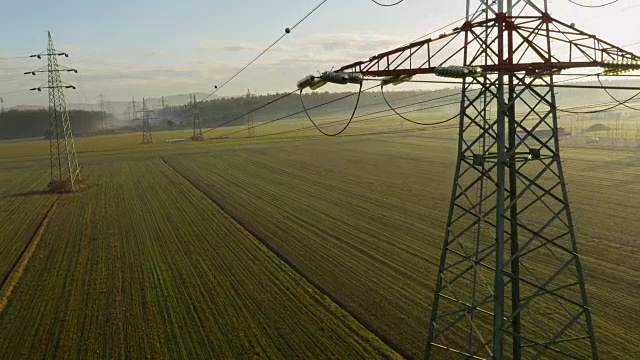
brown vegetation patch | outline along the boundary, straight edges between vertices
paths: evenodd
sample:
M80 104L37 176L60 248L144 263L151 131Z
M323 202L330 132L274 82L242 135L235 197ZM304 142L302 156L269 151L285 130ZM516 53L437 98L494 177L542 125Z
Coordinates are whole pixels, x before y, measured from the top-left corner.
M602 124L595 124L585 129L585 132L596 132L607 131L611 129L607 126Z
M81 178L81 179L76 180L73 185L68 177L67 179L60 181L51 180L48 185L49 192L60 194L85 191L87 188L87 184L86 180Z

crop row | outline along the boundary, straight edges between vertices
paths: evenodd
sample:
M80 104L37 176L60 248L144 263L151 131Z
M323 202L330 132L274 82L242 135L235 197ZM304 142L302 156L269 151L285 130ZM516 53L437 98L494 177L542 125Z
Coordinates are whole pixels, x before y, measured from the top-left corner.
M0 169L0 176L0 287L19 258L34 234L48 209L54 201L55 196L41 193L46 187L47 181L45 169L34 167L14 169Z
M455 145L452 141L406 136L383 136L374 138L330 139L323 142L290 143L288 147L225 149L207 155L168 157L169 161L202 190L229 208L241 221L270 242L275 248L351 311L365 319L368 327L381 334L408 353L419 357L425 339L435 277L445 224L455 158ZM588 290L593 304L600 349L603 358L631 359L640 347L639 341L631 336L639 320L633 299L639 297L637 269L632 266L639 258L624 251L638 251L638 244L629 240L638 233L638 221L628 213L626 229L619 226L627 215L614 213L618 202L632 205L638 203L637 183L630 182L638 168L605 166L605 151L599 165L607 169L596 172L569 153L566 159L569 186L586 180L593 190L579 186L570 193L579 217L584 216L579 235L586 271ZM548 273L551 260L542 258L529 266ZM608 186L609 193L595 195L597 187L628 181L627 187ZM588 215L596 202L595 215ZM587 238L592 230L597 238Z
M63 197L59 201L47 232L0 320L0 357L15 359L50 358L220 358L362 358L395 357L394 353L283 263L173 170L157 159L146 161L112 162L106 161L83 167L93 187L87 192Z

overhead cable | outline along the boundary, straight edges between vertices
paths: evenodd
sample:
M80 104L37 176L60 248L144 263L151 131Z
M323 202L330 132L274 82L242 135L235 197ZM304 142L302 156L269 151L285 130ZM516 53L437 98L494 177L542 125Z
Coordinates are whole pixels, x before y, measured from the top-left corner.
M385 7L392 7L398 5L404 1L405 0L399 0L394 3L389 4L385 4L380 2L376 0L370 0L374 3L380 6Z
M293 25L293 26L285 28L284 33L268 46L249 62L230 77L226 80L219 86L215 85L213 90L204 97L193 104L182 112L177 115L181 116L193 109L199 103L201 103L208 99L217 92L225 86L244 71L278 43L285 37L289 34L312 14L322 6L328 0L323 0L316 6Z
M274 122L282 120L297 115L302 114L306 110L301 110L272 120L253 126L256 128L270 124ZM351 93L315 106L305 109L310 110L323 106L345 99L352 96L356 95L358 93ZM232 135L247 130L243 129L241 130L235 131L224 135L219 137L224 137ZM377 85L364 89L360 89L359 93L363 91L368 91L378 86ZM294 92L298 91L297 88Z
M310 116L304 103L302 95L303 89L300 89L300 101L305 113L307 117L319 132L326 136L331 136L329 137L337 136L344 132L348 128L352 121L358 108L359 103L362 91L362 81L359 86L359 90L354 108L350 118L342 129L335 133L329 133L325 132L319 127L317 125Z
M632 107L627 104L628 100L625 102L621 102L611 94L611 93L604 85L601 80L599 76L598 75L597 79L601 86L608 96L618 104L632 110L636 111L640 111L640 109L633 107ZM630 100L634 98L636 96L640 95L639 91L635 96L630 99Z
M268 106L285 98L295 93L298 89L293 90L293 91L286 93L281 96L266 103L243 114L227 121L214 127L210 128L203 132L203 134L214 130L227 125L236 121L257 111Z
M586 8L600 8L608 6L613 4L619 2L619 0L613 0L609 2L604 4L594 5L587 5L579 3L573 0L567 0L571 3L578 6Z
M430 126L442 124L447 122L451 120L451 119L436 122L424 123L419 122L409 119L398 112L388 101L384 92L384 86L382 85L380 86L381 90L381 93L384 100L388 107L398 116L404 120L417 125L426 126Z
M396 114L388 114L370 118L365 118L369 116L388 112L391 110L386 109L356 116L353 117L353 123L378 119L393 116ZM431 110L440 107L456 105L460 102L456 101L455 102L433 105L426 107L406 111L400 113L403 114L427 110ZM288 118L301 113L302 111L268 121L255 126L253 127L255 128ZM315 124L299 129L286 130L280 133L270 134L269 136L289 133L292 132L307 130L316 128ZM414 106L419 104L443 99L444 97L426 100L425 100L398 107L399 108ZM339 123L344 122L344 118L339 120L331 121L317 126L322 128ZM222 138L242 132L247 130L243 129L222 135L217 138ZM459 116L457 113L455 116L444 121L442 123L453 120ZM354 93L332 101L331 102L343 99L356 94ZM313 109L327 104L328 103L323 103L308 109ZM459 94L453 94L445 97L455 96ZM364 91L371 89L371 88L363 90Z

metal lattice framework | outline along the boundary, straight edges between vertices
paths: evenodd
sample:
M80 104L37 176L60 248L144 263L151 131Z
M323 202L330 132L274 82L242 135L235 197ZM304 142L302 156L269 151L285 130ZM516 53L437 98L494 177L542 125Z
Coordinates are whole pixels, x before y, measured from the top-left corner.
M151 131L150 120L158 119L149 115L154 111L147 108L146 104L146 100L144 97L142 100L142 109L138 111L141 115L133 120L142 122L142 144L153 144L152 132ZM135 99L132 102L132 110L134 114L136 113L135 104Z
M101 91L98 97L98 103L100 110L100 130L104 131L104 122L106 113L106 109L105 105L104 96L102 92Z
M192 140L196 141L201 140L203 140L203 134L200 120L200 116L198 107L198 103L195 94L194 94L192 98L193 110L192 109L193 123L193 131Z
M252 112L247 115L247 137L252 138L256 136L254 117ZM245 103L246 104L250 106L254 105L255 100L252 100L252 95L249 89L247 91Z
M250 137L251 138L256 136L254 119L253 114L248 114L247 117L248 137Z
M466 21L451 32L403 46L342 67L337 72L355 73L367 77L404 77L424 74L457 77L462 81L457 162L445 237L440 261L425 353L427 359L532 359L547 358L572 359L597 358L596 343L560 156L554 80L563 70L581 68L599 68L606 74L615 74L640 68L640 57L549 16L546 1L499 1L476 0L476 9L468 0Z
M50 187L68 183L69 190L77 192L80 188L80 170L77 160L73 136L64 94L64 88L70 88L75 89L75 87L64 83L61 78L60 72L77 72L77 70L58 65L58 56L68 57L67 53L57 51L54 45L51 33L48 31L48 45L46 53L30 56L40 58L46 56L48 62L47 67L24 73L35 75L40 72L46 72L48 76L48 85L30 89L40 91L48 88L49 98L49 106L48 111L49 115L50 141Z

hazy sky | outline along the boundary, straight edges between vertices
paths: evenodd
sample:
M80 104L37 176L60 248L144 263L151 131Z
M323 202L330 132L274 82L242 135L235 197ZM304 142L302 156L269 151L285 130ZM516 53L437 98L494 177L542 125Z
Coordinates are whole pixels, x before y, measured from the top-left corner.
M96 102L99 91L103 92L107 100L129 100L131 96L146 97L192 92L209 92L215 84L220 84L320 2L320 0L128 0L95 1L91 0L22 0L3 3L0 19L0 58L27 55L46 49L46 31L51 30L57 47L71 54L64 62L78 69L80 74L64 74L64 80L79 86L77 91L68 93L68 102ZM352 62L400 45L460 18L464 15L465 0L406 0L398 6L387 8L380 7L369 0L329 0L323 6L248 70L220 91L218 95L233 95L243 93L247 88L260 93L292 90L297 80L307 74ZM550 0L551 15L619 45L640 42L640 0L624 0L602 9L585 9L573 5L567 0ZM6 107L22 104L41 104L47 102L46 93L29 93L26 89L46 82L46 76L25 76L23 72L45 65L45 60L27 59L0 59L0 96L4 98ZM584 4L599 5L610 0L575 0ZM640 53L640 44L629 49Z

